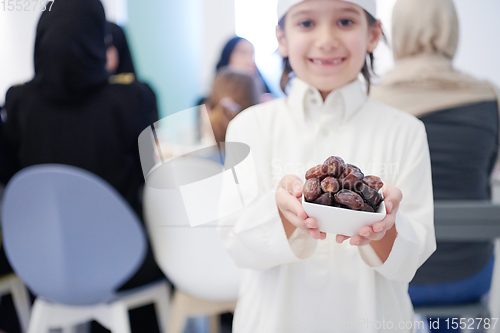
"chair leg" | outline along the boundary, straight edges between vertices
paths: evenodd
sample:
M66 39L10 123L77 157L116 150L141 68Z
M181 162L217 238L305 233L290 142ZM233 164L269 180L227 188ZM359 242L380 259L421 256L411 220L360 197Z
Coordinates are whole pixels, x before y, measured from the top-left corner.
M27 333L47 333L49 329L47 325L48 312L45 307L43 302L41 302L37 299L34 303L32 310Z
M141 290L129 293L125 292L118 295L121 303L125 305L129 310L135 308L150 304L154 304L158 325L161 332L165 331L168 320L170 289L168 283L164 281L153 283L148 286L144 286Z
M112 325L111 329L110 329L112 333L131 333L130 323L127 306L123 303L117 302L115 304L111 305L112 309L111 308L112 316Z
M168 319L169 313L169 298L170 292L168 287L166 284L162 286L162 292L158 293L154 304L160 332L164 332L167 328Z
M19 279L15 279L12 283L12 297L15 308L19 319L21 330L24 333L28 332L28 328L30 317L30 307L31 303L29 295L27 290L23 282Z
M62 333L77 333L77 329L76 326L67 326L62 329Z
M83 323L76 326L76 332L79 333L90 333L91 327L91 322L89 321L90 322Z
M219 333L220 331L220 316L218 315L212 315L214 316L210 316L210 333Z
M165 333L182 333L185 327L187 319L187 310L188 300L183 293L179 293L178 291L175 291L173 298L168 324L168 329Z

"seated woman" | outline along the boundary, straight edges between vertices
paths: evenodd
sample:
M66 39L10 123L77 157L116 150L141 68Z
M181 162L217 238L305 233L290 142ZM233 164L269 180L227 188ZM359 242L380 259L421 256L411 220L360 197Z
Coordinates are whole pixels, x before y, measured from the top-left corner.
M51 11L43 12L37 26L34 54L35 76L30 82L9 88L6 97L6 119L3 136L6 142L15 153L15 159L19 169L38 164L57 163L76 166L92 172L107 181L125 198L141 219L142 215L141 190L144 182L138 151L138 137L142 130L158 119L155 95L152 90L134 79L133 75L126 74L111 76L106 69L105 20L104 8L99 0L66 0L53 4ZM121 289L141 286L164 277L154 260L150 249L140 269ZM152 319L135 332L151 332Z
M112 22L107 22L106 26L107 28L106 42L107 48L107 59L106 68L110 74L114 74L131 73L136 75L134 64L127 39L125 32L120 26Z
M233 37L225 44L218 62L216 66L216 71L218 72L226 66L234 71L242 72L247 74L254 78L260 97L260 102L264 102L273 98L270 91L255 63L254 56L255 58L255 50L253 44L245 38L239 37Z
M499 108L492 85L455 70L452 64L458 41L458 20L452 0L399 0L394 7L393 18L393 51L396 62L395 68L384 77L379 85L372 88L371 94L373 98L417 116L425 124L430 150L434 195L434 200L490 200L490 177L496 161L499 144ZM414 305L432 305L465 303L479 300L490 289L493 261L493 245L489 242L438 242L437 250L419 270L410 285L409 292Z

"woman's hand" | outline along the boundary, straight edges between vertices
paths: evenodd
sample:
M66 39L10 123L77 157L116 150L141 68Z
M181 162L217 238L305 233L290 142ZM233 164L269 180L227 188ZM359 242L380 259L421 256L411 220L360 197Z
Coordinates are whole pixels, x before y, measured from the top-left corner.
M390 185L384 185L382 191L387 214L383 220L375 223L371 226L365 226L361 228L359 234L351 237L340 235L336 235L336 240L339 244L350 238L349 243L352 245L363 246L373 242L372 245L379 256L384 262L391 250L397 233L394 227L395 221L395 217L402 199L402 192L397 187ZM381 247L378 252L376 247Z
M303 185L301 179L294 175L286 175L281 180L276 189L276 202L283 225L288 239L296 228L300 228L314 239L326 239L326 233L320 232L318 229L317 221L313 218L309 218L304 209L299 199L302 195L302 191Z

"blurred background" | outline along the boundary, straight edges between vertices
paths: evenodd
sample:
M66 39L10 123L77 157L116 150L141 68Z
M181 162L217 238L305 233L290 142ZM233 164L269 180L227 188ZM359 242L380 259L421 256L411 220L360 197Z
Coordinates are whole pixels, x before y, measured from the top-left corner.
M215 75L215 66L225 43L235 34L252 42L255 47L255 62L274 96L282 96L279 86L281 71L281 59L275 51L277 44L274 33L277 22L276 11L276 0L200 0L178 1L151 0L147 2L136 0L102 0L109 21L116 22L125 29L139 77L154 87L158 100L160 118L179 111L192 107L200 96L206 96ZM458 51L453 61L457 68L478 78L488 79L500 87L500 66L498 62L500 22L497 17L500 12L500 2L496 0L455 0L460 23L460 37ZM40 15L40 11L0 11L0 66L0 105L4 103L5 92L11 85L29 80L33 75L33 52L36 24ZM376 72L380 77L393 67L392 54L388 46L381 42L375 53ZM385 32L390 43L391 15L395 0L378 0L378 16L382 20ZM477 54L481 54L481 61L477 61Z
M220 103L210 96L221 52L228 41L235 36L246 38L255 47L255 62L266 86L274 97L284 97L279 85L282 69L282 60L276 49L275 28L277 24L276 0L198 0L176 1L154 0L102 0L108 21L115 22L124 29L127 36L138 79L150 84L156 95L159 115L161 119L178 112L180 117L173 128L165 128L169 123L158 121L158 127L164 131L158 132L160 141L185 141L176 143L191 144L203 119L195 105L203 102L202 97L211 97L213 105L208 108L215 108ZM499 35L500 31L500 0L454 0L460 24L459 45L453 63L457 69L480 79L489 80L500 88L500 65L497 58L500 53ZM34 73L33 57L36 27L41 11L9 11L0 6L0 106L4 105L6 91L10 86L32 80ZM375 52L375 83L395 66L391 49L391 15L396 0L377 0L378 11L388 43L381 42ZM206 320L200 324L194 321L187 324L188 332L205 332L207 324ZM493 185L493 201L500 202L500 182L497 169L497 178ZM223 303L217 313L231 312L235 304ZM494 303L493 313L500 313L500 299ZM230 317L220 332L229 332ZM206 327L204 329L189 331L189 325ZM500 241L496 241L496 256L500 257ZM235 96L231 96L238 106L246 105ZM500 265L495 265L495 275L500 277ZM214 133L209 133L208 143L212 144ZM224 133L230 119L224 119ZM493 287L499 294L500 282ZM195 317L201 313L188 313L189 316ZM251 106L259 102L252 100ZM209 290L202 285L199 289Z

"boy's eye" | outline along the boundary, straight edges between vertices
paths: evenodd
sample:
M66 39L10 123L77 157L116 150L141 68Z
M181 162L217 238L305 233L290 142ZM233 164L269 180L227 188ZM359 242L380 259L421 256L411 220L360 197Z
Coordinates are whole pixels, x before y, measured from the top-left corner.
M349 26L353 24L354 22L352 20L348 19L342 19L339 21L339 25L342 26Z
M306 28L312 27L313 26L313 22L309 20L308 21L304 21L299 23L299 26Z

